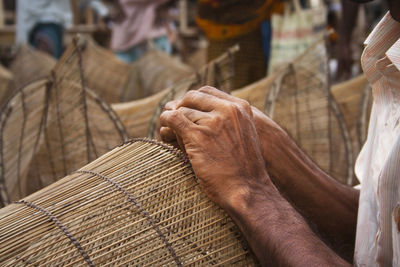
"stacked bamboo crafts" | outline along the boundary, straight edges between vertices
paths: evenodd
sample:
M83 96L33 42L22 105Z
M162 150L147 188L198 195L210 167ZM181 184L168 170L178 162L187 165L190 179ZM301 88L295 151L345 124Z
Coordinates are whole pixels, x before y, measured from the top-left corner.
M228 92L232 89L233 67L233 54L239 49L236 45L218 58L212 61L195 73L186 78L179 81L172 86L156 94L146 98L126 103L113 104L112 107L121 119L125 126L130 137L141 137L146 136L152 138L157 137L158 125L158 119L163 107L168 101L180 98L189 90L197 89L204 85L209 85L214 86L224 91Z
M95 91L102 99L108 103L113 103L130 101L146 97L159 92L193 73L192 69L169 56L163 52L154 49L146 53L143 57L133 64L127 64L117 59L113 53L95 44L94 41L88 38L79 38L78 45L82 54L83 68L88 87Z
M280 74L274 82L266 100L265 113L285 129L295 139L297 143L321 168L340 181L349 184L353 184L353 158L350 137L341 112L336 102L331 95L328 79L327 53L323 40L315 43L301 56L281 70Z
M112 52L98 46L92 40L81 37L76 39L77 48L81 51L82 56L83 70L88 87L95 91L105 102L110 103L119 102L123 88L128 79L131 66L117 59Z
M25 45L20 45L17 52L16 57L11 64L10 69L14 76L15 82L15 89L19 89L27 85L32 82L42 79L47 78L52 70L56 64L56 60L52 57L45 53L34 49Z
M239 266L250 266L257 265L255 259L249 252L240 232L228 216L202 193L190 166L181 153L170 146L153 141L142 139L127 143L113 150L79 170L38 192L20 201L0 210L0 261L2 266L49 265L67 266L87 264L91 266L111 266L122 265L145 266L185 266L189 265L202 266L208 265Z
M69 47L48 77L29 84L19 90L3 109L0 118L0 132L1 136L0 149L1 178L0 183L1 203L5 205L29 194L61 178L71 172L83 166L111 149L126 139L125 131L117 116L108 105L86 86L82 68L82 60L78 46L74 43Z
M296 142L320 167L342 183L354 184L353 171L353 153L349 133L338 104L332 96L329 90L326 48L322 39L312 45L307 51L290 63L284 66L277 72L260 81L234 92L233 95L246 99L253 105L262 110L287 131Z
M150 96L170 87L194 73L194 70L188 66L173 58L167 54L159 50L153 49L148 52L136 62L132 64L132 66L128 80L123 89L120 99L121 102L125 102Z
M15 87L14 78L11 72L10 72L5 68L1 65L0 66L0 106L2 106L11 96L13 92Z
M352 143L354 160L355 160L365 141L367 136L369 118L372 105L372 91L365 76L363 74L348 81L333 86L331 91L334 97L337 101L344 115L344 119L348 128Z

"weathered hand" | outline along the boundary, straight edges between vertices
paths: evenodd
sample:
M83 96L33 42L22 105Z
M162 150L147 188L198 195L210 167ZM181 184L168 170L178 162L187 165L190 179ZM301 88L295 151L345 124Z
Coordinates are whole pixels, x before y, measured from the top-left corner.
M237 98L231 99L218 97L219 90L209 87L204 87L196 91L190 91L178 102L168 104L160 117L162 138L166 141L173 141L175 132L177 137L181 139L202 188L209 198L224 208L228 209L244 199L250 201L253 194L262 188L270 184L261 153L259 140L253 120L253 114L250 105L245 101Z
M261 149L264 160L266 164L271 165L274 158L275 151L285 149L285 145L288 142L292 142L287 133L276 123L266 115L255 107L251 106L252 113L252 117L257 133L260 138ZM211 87L202 87L199 91L213 96L220 99L239 104L245 103L245 101L216 89ZM179 147L176 133L170 127L161 127L160 131L160 135L163 141L173 144L175 146ZM167 110L173 110L177 109L180 102L179 100L173 100L175 101L168 102L164 108Z
M181 101L168 103L160 118L161 124L160 134L164 141L178 141L186 151L204 192L215 202L228 212L241 230L262 265L281 266L312 266L338 266L346 263L315 236L305 221L279 193L271 181L264 164L269 164L275 175L280 177L278 183L291 196L295 195L294 199L296 204L301 204L301 208L319 206L326 196L326 179L310 179L314 174L301 161L296 159L300 151L281 128L261 112L251 107L247 102L229 95L210 87L204 87L196 91L188 92ZM316 213L310 212L305 214L319 218L320 212L325 219L331 216L319 211L330 211L325 204L321 209L317 209ZM294 183L292 190L285 186ZM261 132L263 144L258 140ZM288 144L293 149L287 149ZM264 154L263 160L261 146Z

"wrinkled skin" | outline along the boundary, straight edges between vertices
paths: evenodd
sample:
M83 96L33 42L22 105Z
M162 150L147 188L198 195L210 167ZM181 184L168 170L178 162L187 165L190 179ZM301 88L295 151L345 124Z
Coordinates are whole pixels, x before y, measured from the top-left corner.
M177 142L186 152L202 188L209 198L226 210L236 223L248 241L255 254L263 265L312 265L316 266L327 265L348 265L340 257L315 235L305 220L278 191L276 184L289 200L303 208L304 214L322 229L334 233L335 238L345 242L340 236L337 220L327 219L323 211L329 205L342 216L340 225L355 225L356 210L347 208L357 206L358 194L343 188L325 174L309 160L305 156L283 130L274 122L243 100L231 96L211 87L204 87L196 91L190 91L181 100L168 103L160 118L161 125L160 134L163 140L169 142ZM334 195L325 192L327 188L331 188ZM272 183L268 170L275 176ZM351 233L350 240L354 239L354 233ZM300 187L304 182L305 188ZM300 186L295 185L298 180ZM328 200L323 202L324 196Z
M195 172L203 189L210 198L222 207L226 207L232 197L231 192L245 193L249 187L266 184L268 180L261 152L261 147L255 126L253 122L253 114L250 106L246 101L238 99L234 102L217 98L201 91L190 91L176 107L176 109L164 112L161 117L161 125L171 126L180 137ZM166 130L161 129L161 134Z

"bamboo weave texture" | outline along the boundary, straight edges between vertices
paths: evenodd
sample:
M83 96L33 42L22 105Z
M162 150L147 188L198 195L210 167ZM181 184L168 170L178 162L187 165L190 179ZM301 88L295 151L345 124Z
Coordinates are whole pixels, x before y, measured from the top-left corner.
M123 144L77 171L53 184L27 197L0 210L0 265L5 266L24 266L28 265L67 266L77 265L106 266L132 265L137 266L253 266L257 264L242 237L238 229L225 212L209 200L201 190L192 169L181 152L168 145L147 139L138 139Z

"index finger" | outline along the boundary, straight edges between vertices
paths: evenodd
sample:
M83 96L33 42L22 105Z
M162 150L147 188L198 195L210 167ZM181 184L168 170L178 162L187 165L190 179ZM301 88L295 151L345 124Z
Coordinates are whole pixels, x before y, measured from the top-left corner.
M181 100L177 107L177 108L184 107L194 109L199 111L208 112L212 111L216 109L221 106L221 103L222 99L220 99L214 96L209 94L203 93L197 90L193 90L188 92L187 92Z
M246 100L242 99L241 99L226 93L213 87L209 86L204 86L197 90L200 92L207 94L212 95L218 98L234 102L239 104L244 102Z
M168 127L174 131L175 133L183 138L185 138L188 133L189 133L191 128L193 127L194 123L189 120L190 119L186 118L182 112L178 110L165 110L160 116L160 125L163 127Z

